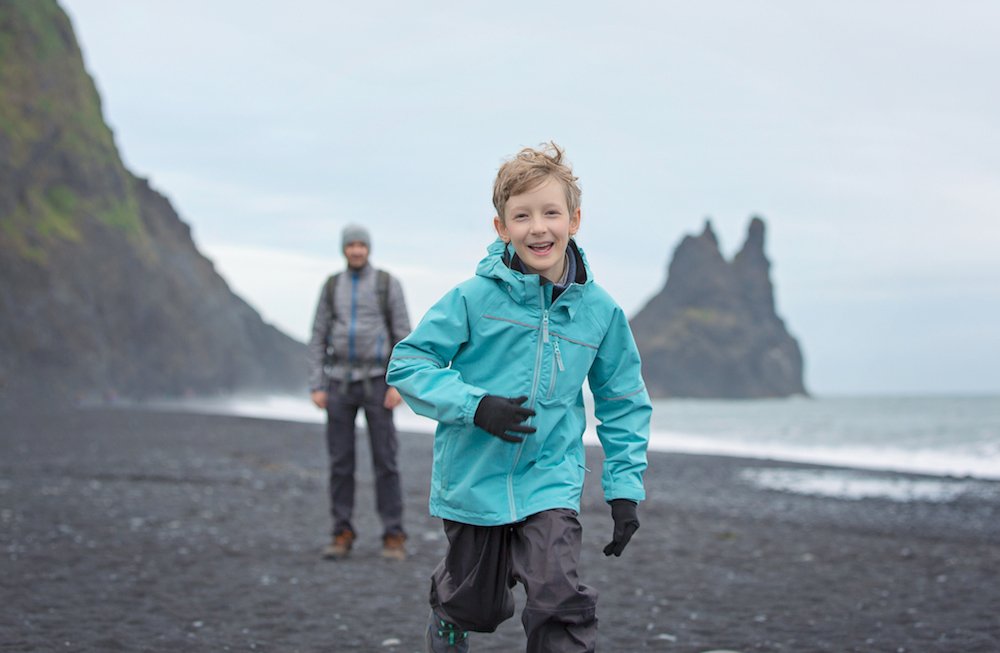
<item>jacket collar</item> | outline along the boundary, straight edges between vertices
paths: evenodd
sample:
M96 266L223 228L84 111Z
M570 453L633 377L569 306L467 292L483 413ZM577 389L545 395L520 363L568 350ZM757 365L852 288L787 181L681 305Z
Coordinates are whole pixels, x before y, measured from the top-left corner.
M369 261L365 263L365 265L360 268L356 269L346 265L344 271L350 276L355 276L359 278L366 276L374 269Z
M517 261L514 248L498 238L487 247L487 255L478 263L476 275L496 280L503 285L514 300L521 304L533 303L533 298L539 297L539 287L543 285L540 276L536 274L526 274L517 269L512 269L511 263ZM572 319L579 307L580 300L593 282L591 272L585 255L574 239L570 239L567 251L576 258L577 270L575 281L558 298L557 308L565 307Z

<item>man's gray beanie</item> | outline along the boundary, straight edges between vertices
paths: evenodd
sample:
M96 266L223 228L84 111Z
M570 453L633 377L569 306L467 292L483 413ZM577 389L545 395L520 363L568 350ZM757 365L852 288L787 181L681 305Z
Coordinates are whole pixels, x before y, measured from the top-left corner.
M342 236L342 249L347 247L348 244L355 242L361 242L371 249L371 241L369 233L367 229L359 225L354 224L350 224L343 229Z

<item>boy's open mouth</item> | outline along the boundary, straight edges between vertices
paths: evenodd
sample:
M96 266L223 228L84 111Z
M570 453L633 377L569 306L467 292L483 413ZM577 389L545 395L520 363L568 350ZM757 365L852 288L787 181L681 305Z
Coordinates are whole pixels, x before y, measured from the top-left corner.
M545 255L549 253L554 246L554 242L545 242L547 243L532 244L527 247L534 253L538 255Z

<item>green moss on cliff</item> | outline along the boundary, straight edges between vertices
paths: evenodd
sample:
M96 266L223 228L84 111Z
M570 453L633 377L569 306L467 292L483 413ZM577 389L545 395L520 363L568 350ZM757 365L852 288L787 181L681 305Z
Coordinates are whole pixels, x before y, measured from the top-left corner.
M709 308L693 307L688 307L683 310L682 315L684 319L694 323L705 324L711 324L718 320L718 311Z
M46 192L37 212L39 218L36 224L36 230L43 238L52 237L58 237L74 241L79 241L81 236L75 224L74 218L79 202L79 198L70 188L61 185L50 189Z
M36 55L43 60L64 54L66 47L66 42L62 28L65 17L55 0L6 0L2 4L5 12L18 14L18 20L23 24L27 25L30 30Z
M142 225L139 218L139 206L133 194L129 193L124 198L99 212L97 216L104 224L120 229L131 234L136 234L143 231Z
M12 0L0 3L0 84L0 128L13 140L14 163L24 162L33 144L44 138L57 139L59 145L74 153L121 167L113 137L103 118L100 99L92 80L86 72L67 17L53 0Z
M0 31L0 62L4 61L12 50L12 46L14 41L12 35L4 31ZM0 11L4 11L2 7L0 7Z
M69 187L60 185L44 191L39 188L33 188L26 191L23 202L18 204L12 213L3 217L2 225L4 235L13 253L41 265L46 265L49 259L48 244L54 239L75 242L82 240L75 216L81 204L77 195Z
M125 232L133 244L144 241L144 229L130 174L123 166L111 132L104 121L99 95L85 68L68 18L54 0L0 0L0 157L0 171L9 170L19 183L18 188L0 189L0 205L14 208L1 218L5 237L19 255L42 263L45 259L46 245L57 241L81 241L88 220Z

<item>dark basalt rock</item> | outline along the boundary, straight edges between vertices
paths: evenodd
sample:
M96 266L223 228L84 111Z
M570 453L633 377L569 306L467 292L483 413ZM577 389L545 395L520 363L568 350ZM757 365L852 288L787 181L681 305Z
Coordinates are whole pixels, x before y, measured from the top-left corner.
M765 224L761 218L755 216L750 222L746 242L730 263L723 258L709 220L700 236L686 236L675 250L664 288L630 321L643 361L644 376L650 393L653 397L728 398L781 397L806 393L803 381L803 360L799 346L776 313L773 290L769 275L770 264L764 252Z
M54 0L0 2L0 404L35 402L58 405L90 397L138 397L210 393L243 389L305 391L305 346L268 325L247 303L235 295L193 243L189 229L164 197L125 168L103 116L97 91L86 71L69 20Z

